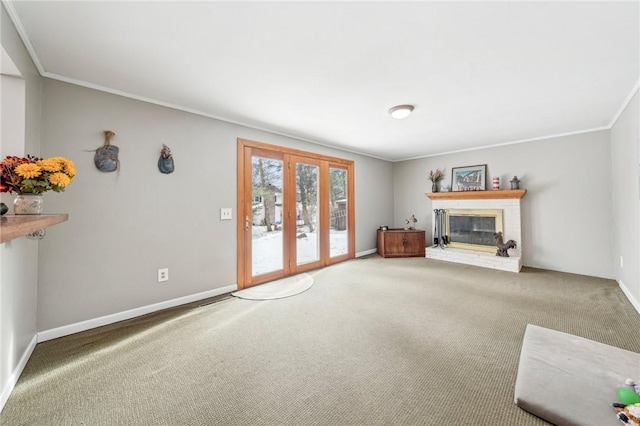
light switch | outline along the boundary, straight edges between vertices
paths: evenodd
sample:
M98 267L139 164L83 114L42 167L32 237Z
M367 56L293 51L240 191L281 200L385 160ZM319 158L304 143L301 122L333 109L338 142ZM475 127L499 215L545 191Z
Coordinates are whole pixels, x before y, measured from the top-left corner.
M231 220L232 218L232 208L221 208L220 213L220 219L223 220Z

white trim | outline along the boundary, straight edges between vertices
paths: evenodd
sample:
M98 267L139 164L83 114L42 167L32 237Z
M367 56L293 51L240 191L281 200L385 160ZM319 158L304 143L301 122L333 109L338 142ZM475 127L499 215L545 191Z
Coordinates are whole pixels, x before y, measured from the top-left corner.
M291 138L342 151L390 162L392 163L439 156L504 146L593 132L611 129L640 87L640 80L638 80L616 114L607 126L539 137L458 150L437 153L395 160L353 150L333 144L323 143L300 136L218 116L178 105L153 99L106 87L47 72L41 63L22 23L10 0L0 0L4 5L12 21L30 56L41 76L88 88L174 109L253 129Z
M40 74L47 78L103 92L152 104L193 114L244 127L294 139L342 151L390 162L395 161L390 159L376 156L372 154L364 153L335 145L321 142L298 135L276 130L272 128L263 127L245 122L231 119L182 106L175 104L137 95L119 90L63 76L45 71Z
M12 392L27 363L33 352L36 346L37 340L37 335L34 335L13 372L11 374L9 378L5 387L0 395L0 412L2 411Z
M624 111L640 88L640 78L636 83L627 97L620 108L611 121L608 127L611 129L615 124Z
M440 153L402 159L396 160L391 160L394 162L406 161L424 158L435 157L452 154L473 151L493 148L524 143L532 142L562 137L584 134L606 130L610 130L611 127L607 126L604 126L595 128L562 133L527 139L482 146L444 152Z
M16 29L35 66L40 74L40 75L44 75L45 71L41 62L31 42L27 32L24 27L13 5L13 1L1 0Z
M356 151L331 144L321 142L300 136L255 125L218 116L178 105L149 98L79 80L48 72L44 68L12 3L10 0L0 0L6 7L8 14L40 75L44 77L95 90L104 92L161 106L194 114L241 126L299 140L342 151L386 161L394 161L390 159Z
M365 256L371 254L373 254L377 252L377 249L375 248L373 249L367 250L360 252L356 253L356 258L359 257Z
M617 280L619 286L627 298L635 309L640 315L640 302L634 298L634 297L631 292L625 285L621 280Z
M207 291L166 301L100 317L43 331L37 333L37 341L42 342L84 331L106 325L133 318L161 310L217 296L238 290L236 283L228 286Z

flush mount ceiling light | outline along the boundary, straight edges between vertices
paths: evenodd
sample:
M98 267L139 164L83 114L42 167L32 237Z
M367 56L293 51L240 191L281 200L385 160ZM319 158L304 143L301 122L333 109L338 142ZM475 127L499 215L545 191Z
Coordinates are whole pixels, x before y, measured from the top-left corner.
M398 119L402 119L407 117L411 114L414 109L414 106L410 105L399 105L393 107L388 110L389 114L394 118Z

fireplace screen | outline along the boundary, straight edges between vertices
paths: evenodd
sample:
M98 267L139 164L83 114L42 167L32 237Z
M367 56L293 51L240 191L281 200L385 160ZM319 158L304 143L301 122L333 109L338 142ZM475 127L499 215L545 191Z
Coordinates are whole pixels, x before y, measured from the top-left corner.
M459 216L454 216L449 218L450 234L450 241L468 244L487 245L494 247L495 243L493 235L495 231L495 218L491 217Z
M494 233L499 231L502 232L502 210L449 210L447 213L447 232L451 247L456 247L487 251L495 250L495 244Z

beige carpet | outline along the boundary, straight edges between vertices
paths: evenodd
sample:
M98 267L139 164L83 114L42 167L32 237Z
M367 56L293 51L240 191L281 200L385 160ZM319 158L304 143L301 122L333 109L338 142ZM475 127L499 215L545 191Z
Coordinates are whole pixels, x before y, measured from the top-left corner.
M0 417L0 425L462 425L541 425L547 423L514 406L514 386L523 335L528 322L640 353L640 317L613 281L526 268L518 274L423 259L383 259L373 255L312 272L315 286L300 295L264 303L231 298L199 307L195 304L39 344Z
M259 285L241 290L231 293L233 296L249 300L271 300L294 296L308 290L314 283L312 276L306 273L302 273L297 275L281 279L268 283Z

